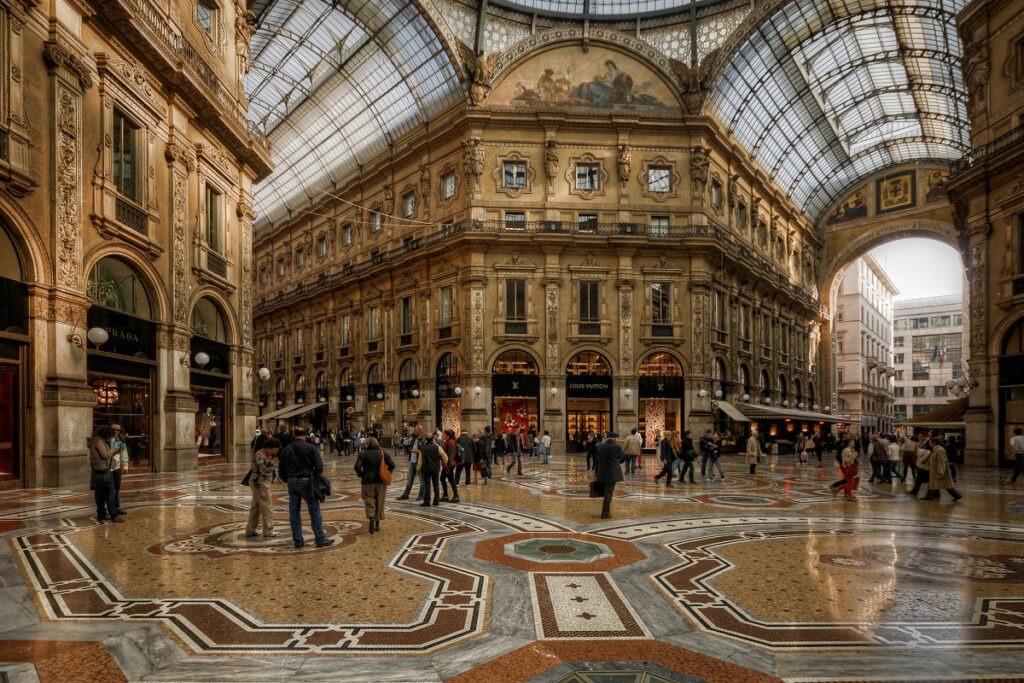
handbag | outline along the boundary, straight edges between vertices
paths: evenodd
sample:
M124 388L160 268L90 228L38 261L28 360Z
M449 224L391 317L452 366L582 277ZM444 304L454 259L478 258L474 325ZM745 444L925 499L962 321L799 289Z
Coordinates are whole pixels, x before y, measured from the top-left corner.
M93 469L91 472L90 485L90 490L96 490L109 487L111 480L110 470L97 470Z
M599 498L604 496L604 483L598 480L594 480L589 483L589 497L594 498Z
M331 484L329 479L320 473L313 471L309 479L307 493L310 498L315 498L321 502L331 495Z
M392 471L387 466L386 459L382 451L378 468L381 481L386 485L392 484Z

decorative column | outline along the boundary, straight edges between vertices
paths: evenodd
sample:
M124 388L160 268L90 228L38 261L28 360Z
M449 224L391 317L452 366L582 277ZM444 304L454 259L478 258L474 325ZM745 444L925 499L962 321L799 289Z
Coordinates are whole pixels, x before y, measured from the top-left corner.
M542 429L548 430L552 439L552 454L564 454L566 446L566 429L564 412L565 390L565 373L560 362L559 328L562 319L559 312L562 281L560 275L559 253L546 253L545 272L541 282L545 288L544 305L545 309L543 330L544 362L540 384L540 399L542 415ZM558 390L556 396L550 393L552 386Z
M489 424L490 387L489 374L485 368L485 306L487 277L484 273L482 258L484 253L472 254L473 262L470 275L462 280L462 287L468 291L468 314L466 318L468 325L468 335L464 335L467 361L464 368L462 404L462 426L472 433L478 430L482 432L483 428ZM481 393L476 395L475 386L481 387Z
M970 225L968 230L969 258L967 265L969 272L969 314L968 318L970 354L968 379L970 383L969 406L965 414L965 465L999 467L1000 456L996 451L995 421L992 407L998 399L998 357L989 357L988 341L989 271L987 260L987 247L991 225L983 218L978 222Z
M86 440L92 433L92 412L96 399L87 382L86 344L88 299L84 296L86 275L83 271L82 214L83 182L82 155L82 103L84 94L93 84L92 72L85 59L62 41L51 40L44 43L44 56L49 68L50 108L53 154L50 239L54 246L52 266L55 286L47 301L36 299L36 317L46 319L45 332L36 338L48 346L39 424L50 426L39 434L38 461L27 464L30 476L37 485L57 487L88 481L89 467Z
M691 354L691 373L686 383L687 405L691 406L686 426L696 434L701 434L707 429L713 427L713 416L709 398L700 399L698 393L701 388L709 389L711 354L709 332L710 297L711 285L710 279L691 280L688 286L690 292L691 312L691 332L690 336Z
M633 346L634 336L633 297L635 283L630 263L620 264L620 278L615 282L618 290L619 346L619 374L614 383L616 414L614 424L620 435L628 434L631 429L638 426L637 403L638 387L634 366ZM630 396L628 401L624 392L630 390Z
M256 371L253 366L252 297L251 291L253 279L252 247L254 211L247 185L243 185L236 208L240 248L239 254L238 313L240 338L232 360L232 386L235 399L234 440L234 452L228 454L228 462L248 462L250 457L250 445L255 433L258 410L253 394L253 381Z

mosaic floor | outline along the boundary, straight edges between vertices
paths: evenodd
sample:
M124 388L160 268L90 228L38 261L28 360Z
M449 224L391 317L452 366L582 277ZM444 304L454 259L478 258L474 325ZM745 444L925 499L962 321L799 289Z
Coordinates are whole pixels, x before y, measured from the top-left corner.
M283 487L275 489L275 515L281 537L245 539L249 492L238 484L243 469L217 465L191 475L131 475L121 491L127 524L97 524L88 488L0 491L0 680L89 681L541 681L583 683L691 681L1007 681L1024 679L1024 483L1009 485L1003 472L962 470L960 503L915 501L899 484L862 488L855 503L831 495L832 467L795 467L789 458L751 477L736 457L726 459L726 480L668 487L653 481L654 461L618 487L611 520L600 520L600 501L588 498L583 458L553 459L549 466L527 461L524 474L463 488L460 503L428 508L395 500L405 484L403 471L392 485L381 533L369 536L350 459L329 458L335 493L324 506L325 529L336 542L326 549L291 547Z

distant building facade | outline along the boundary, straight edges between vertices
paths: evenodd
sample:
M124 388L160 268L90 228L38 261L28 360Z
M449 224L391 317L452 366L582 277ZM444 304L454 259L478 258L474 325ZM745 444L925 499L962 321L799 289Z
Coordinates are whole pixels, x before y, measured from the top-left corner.
M879 264L868 254L853 262L843 277L840 287L836 310L837 352L836 373L839 412L850 416L852 427L866 433L888 431L893 426L893 394L892 379L896 372L893 363L893 297L899 292Z
M963 299L961 295L950 295L909 300L896 302L894 320L893 363L896 369L894 389L894 418L897 422L924 414L947 403L954 396L946 384L950 380L958 380L963 374L964 351L963 347L964 319Z

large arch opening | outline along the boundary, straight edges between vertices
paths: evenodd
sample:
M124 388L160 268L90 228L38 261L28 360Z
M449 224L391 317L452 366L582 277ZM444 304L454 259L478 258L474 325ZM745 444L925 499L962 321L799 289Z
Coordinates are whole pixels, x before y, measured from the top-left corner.
M495 360L492 366L492 397L491 418L492 430L496 433L506 433L519 429L540 429L540 380L538 363L532 355L523 350L509 350L500 354Z
M566 366L567 381L566 388L566 441L571 451L579 452L585 450L586 442L596 434L606 434L610 431L613 406L613 382L611 364L605 356L595 351L580 351L571 357Z
M228 422L231 390L230 364L231 360L230 335L227 316L220 302L209 296L202 296L196 300L191 312L190 321L193 333L190 342L190 391L198 405L195 421L195 436L200 465L213 464L225 461L227 453L227 437L231 432Z
M0 221L0 480L20 478L23 467L23 446L24 440L22 420L24 405L23 357L28 351L29 338L28 305L28 290L22 256L7 228Z
M662 435L669 431L681 432L683 428L683 419L685 404L685 388L682 364L673 356L664 352L655 352L645 357L638 366L639 384L639 428L643 436L643 447L653 449Z

